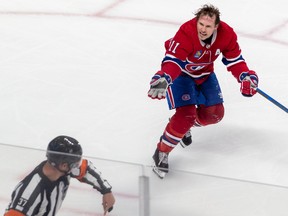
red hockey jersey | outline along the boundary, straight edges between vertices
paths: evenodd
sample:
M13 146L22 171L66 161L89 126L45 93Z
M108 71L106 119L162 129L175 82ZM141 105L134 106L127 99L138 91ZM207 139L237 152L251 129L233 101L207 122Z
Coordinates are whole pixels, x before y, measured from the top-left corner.
M222 53L222 62L227 66L227 70L232 72L232 73L239 82L239 76L242 72L250 70L241 54L241 50L237 41L237 36L233 29L229 25L222 21L220 21L219 26L212 36L211 44L207 44L199 39L197 29L197 19L193 18L182 25L177 32L174 37L165 42L166 54L162 62L162 71L170 75L173 80L183 72L200 81L206 78L209 74L214 72L214 62Z

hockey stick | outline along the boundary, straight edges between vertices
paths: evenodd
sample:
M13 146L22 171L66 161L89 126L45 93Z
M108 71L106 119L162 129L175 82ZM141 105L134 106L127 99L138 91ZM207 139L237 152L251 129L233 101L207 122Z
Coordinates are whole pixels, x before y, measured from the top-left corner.
M271 102L275 104L277 106L283 110L287 113L288 113L288 108L281 104L277 101L268 95L260 89L258 88L256 88L256 91L261 95L267 99Z

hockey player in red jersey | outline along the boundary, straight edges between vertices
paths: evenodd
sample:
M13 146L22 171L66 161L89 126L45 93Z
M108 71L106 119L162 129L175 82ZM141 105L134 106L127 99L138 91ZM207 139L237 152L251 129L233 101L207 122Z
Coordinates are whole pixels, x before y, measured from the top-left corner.
M227 68L240 84L240 92L245 96L249 97L255 95L258 82L258 77L255 71L249 69L241 53L241 50L237 41L237 36L233 29L227 24L220 20L220 13L218 9L212 5L204 5L195 14L194 18L181 25L175 36L165 42L166 53L161 65L161 69L152 77L148 94L152 99L162 99L166 97L170 109L176 109L175 113L170 119L160 139L153 157L155 164L153 169L162 179L168 171L168 155L179 143L184 147L192 143L190 128L194 126L203 126L215 124L222 120L224 113L223 99L220 86L214 71L214 62L222 53L222 61Z

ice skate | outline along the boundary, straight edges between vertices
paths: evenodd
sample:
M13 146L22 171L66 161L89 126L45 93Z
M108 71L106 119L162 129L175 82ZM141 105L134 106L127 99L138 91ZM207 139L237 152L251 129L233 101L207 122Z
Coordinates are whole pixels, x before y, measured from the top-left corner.
M154 163L153 169L154 173L160 178L163 179L168 171L169 166L168 163L168 153L162 152L157 149L156 148L154 155L153 154L153 158L155 165Z
M180 142L180 145L184 148L190 145L191 143L192 145L192 139L191 130L188 130Z

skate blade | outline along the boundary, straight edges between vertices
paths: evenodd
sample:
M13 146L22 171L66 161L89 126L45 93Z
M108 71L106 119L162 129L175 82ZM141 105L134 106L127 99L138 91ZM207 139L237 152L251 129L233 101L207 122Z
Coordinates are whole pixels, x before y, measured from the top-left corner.
M166 172L160 170L155 166L153 166L153 172L161 179L163 179L165 177L166 173Z
M182 148L185 148L189 146L187 144L186 146L182 140L181 139L180 144Z

